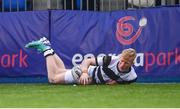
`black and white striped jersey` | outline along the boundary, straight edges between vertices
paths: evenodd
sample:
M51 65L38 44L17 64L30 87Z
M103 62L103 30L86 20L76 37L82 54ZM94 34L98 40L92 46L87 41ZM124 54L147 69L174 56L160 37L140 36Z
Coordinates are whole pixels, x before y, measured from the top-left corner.
M92 78L94 83L99 83L97 84L101 83L104 84L109 81L115 80L119 83L130 83L136 81L137 77L137 75L133 67L130 68L128 72L121 72L118 68L119 58L121 57L117 56L103 56L105 57L100 57L96 58L96 66L91 66L88 68L88 72L89 74Z

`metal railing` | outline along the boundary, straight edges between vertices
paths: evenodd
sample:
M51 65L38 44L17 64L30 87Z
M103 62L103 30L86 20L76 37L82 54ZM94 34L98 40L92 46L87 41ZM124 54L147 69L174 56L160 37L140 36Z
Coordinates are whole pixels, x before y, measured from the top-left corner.
M83 10L100 11L110 11L114 10L133 9L137 9L142 8L159 6L180 4L180 0L0 0L0 11L3 12L21 11L25 11L42 10L52 9L71 10Z

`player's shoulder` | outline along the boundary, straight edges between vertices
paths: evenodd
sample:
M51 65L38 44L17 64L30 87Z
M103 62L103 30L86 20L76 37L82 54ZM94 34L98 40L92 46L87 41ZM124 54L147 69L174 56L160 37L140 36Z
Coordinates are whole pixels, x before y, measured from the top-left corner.
M133 77L133 78L137 78L137 75L135 70L133 66L131 66L131 71L130 69L129 75Z

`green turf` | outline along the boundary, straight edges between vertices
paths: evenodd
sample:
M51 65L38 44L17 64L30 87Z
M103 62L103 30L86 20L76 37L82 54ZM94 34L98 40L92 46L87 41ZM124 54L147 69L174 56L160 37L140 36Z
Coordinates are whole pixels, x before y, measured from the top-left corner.
M54 108L55 107L69 107L67 108L76 107L94 108L92 107L100 108L98 107L104 108L129 107L143 107L141 108L150 107L163 107L161 108L169 107L173 108L180 107L180 84L142 84L120 85L94 85L84 86L60 85L38 84L0 84L0 107L10 107L8 108L17 107L24 107L22 108L29 107L46 108L50 107Z

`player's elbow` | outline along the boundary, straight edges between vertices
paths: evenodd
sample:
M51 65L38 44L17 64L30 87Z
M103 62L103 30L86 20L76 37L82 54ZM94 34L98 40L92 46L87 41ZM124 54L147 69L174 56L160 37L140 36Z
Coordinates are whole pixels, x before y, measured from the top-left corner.
M95 59L93 58L88 58L84 60L84 63L88 65L95 65Z

